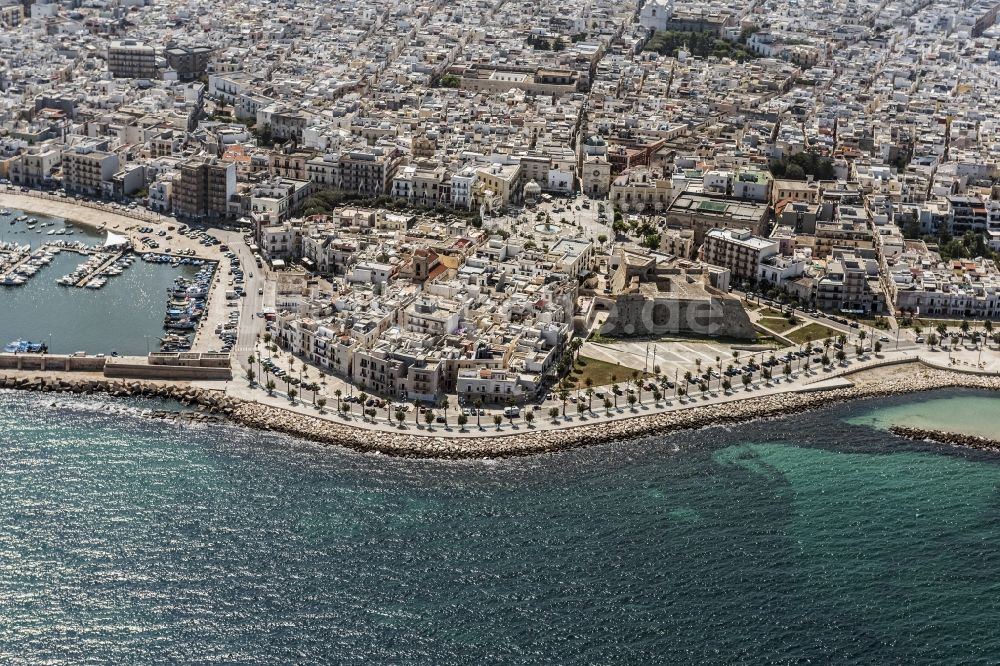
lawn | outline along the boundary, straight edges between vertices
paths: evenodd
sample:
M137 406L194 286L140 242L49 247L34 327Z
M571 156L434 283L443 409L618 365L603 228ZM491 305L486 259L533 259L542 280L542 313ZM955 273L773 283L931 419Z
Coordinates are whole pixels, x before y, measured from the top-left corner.
M588 357L580 356L569 377L573 388L586 388L586 378L591 378L594 386L608 385L616 382L623 383L625 379L630 377L634 369L629 367ZM614 381L611 377L612 373L617 377Z
M797 344L801 344L808 341L819 342L828 337L835 339L841 334L841 332L819 323L811 323L785 336Z
M758 324L763 327L780 335L786 331L800 324L801 320L796 319L790 322L783 317L764 317L758 321Z

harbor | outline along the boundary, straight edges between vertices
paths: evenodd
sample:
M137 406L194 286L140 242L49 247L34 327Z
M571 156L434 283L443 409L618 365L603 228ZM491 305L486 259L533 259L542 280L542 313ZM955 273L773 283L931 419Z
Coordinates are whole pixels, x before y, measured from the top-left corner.
M128 237L111 235L112 247L108 247L108 232L67 222L60 218L10 209L0 216L0 291L5 313L0 319L0 344L16 353L41 353L70 354L83 351L93 354L142 355L152 351L190 349L196 330L177 331L164 329L166 310L163 296L181 280L196 281L200 271L211 267L213 276L215 263L192 256L173 256L163 253L134 253L129 248Z

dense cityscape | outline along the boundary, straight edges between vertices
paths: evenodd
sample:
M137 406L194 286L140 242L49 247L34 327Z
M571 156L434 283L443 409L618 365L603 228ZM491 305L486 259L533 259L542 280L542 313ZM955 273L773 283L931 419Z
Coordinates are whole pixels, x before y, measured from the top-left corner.
M1000 449L1000 0L591 0L543 6L521 0L334 0L0 0L0 537L0 663L411 664L994 663L1000 650L994 564L1000 564L995 467Z

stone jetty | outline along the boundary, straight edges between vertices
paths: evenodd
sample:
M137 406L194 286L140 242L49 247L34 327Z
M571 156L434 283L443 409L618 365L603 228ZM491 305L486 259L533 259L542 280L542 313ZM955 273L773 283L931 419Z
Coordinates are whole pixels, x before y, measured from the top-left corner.
M51 374L32 377L20 376L0 376L0 389L10 389L43 392L81 394L87 395L104 394L114 397L134 397L159 398L173 400L183 405L197 407L195 412L177 412L166 410L154 410L150 415L157 418L182 418L190 420L221 420L216 417L231 417L239 403L221 392L197 388L190 385L139 381L69 377Z
M929 429L914 428L894 425L889 428L892 433L910 440L921 441L929 441L956 446L990 451L995 452L1000 452L1000 439L994 439L965 434Z
M233 423L261 430L282 433L320 443L400 457L456 459L513 457L540 454L646 436L660 435L708 426L732 425L763 418L775 418L848 401L930 390L960 387L1000 391L1000 377L966 374L914 365L919 368L919 372L895 371L843 388L803 393L794 392L756 396L748 393L746 399L717 404L708 404L612 421L592 420L586 423L556 429L523 427L519 432L484 430L482 436L437 435L432 431L414 431L409 427L392 432L369 429L362 424L304 415L264 404L230 398L220 392L166 383L46 377L22 378L0 376L0 388L89 394L104 393L114 396L141 396L174 399L186 405L196 405L207 413L225 416Z

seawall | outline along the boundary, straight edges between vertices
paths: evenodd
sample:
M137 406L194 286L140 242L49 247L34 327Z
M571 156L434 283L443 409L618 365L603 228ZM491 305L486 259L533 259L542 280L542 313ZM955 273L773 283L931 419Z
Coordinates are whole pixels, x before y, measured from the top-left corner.
M733 425L763 418L773 418L820 408L848 401L949 388L969 388L1000 392L1000 377L973 375L921 367L920 373L900 371L866 380L852 386L813 392L772 394L719 404L710 404L610 421L599 421L556 429L526 428L518 432L485 432L481 437L453 437L434 435L431 431L411 432L408 427L395 432L375 431L352 422L335 421L296 413L277 407L231 398L219 392L186 385L119 380L47 377L0 377L0 388L85 394L102 393L120 397L139 396L175 399L186 405L197 405L206 412L225 416L233 423L261 430L281 433L324 444L400 457L453 459L498 458L532 455L716 425Z

